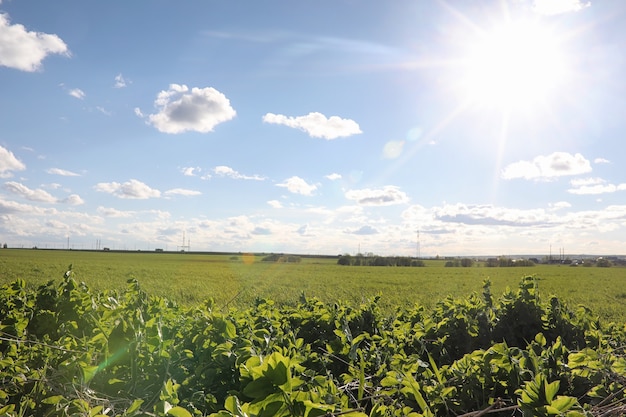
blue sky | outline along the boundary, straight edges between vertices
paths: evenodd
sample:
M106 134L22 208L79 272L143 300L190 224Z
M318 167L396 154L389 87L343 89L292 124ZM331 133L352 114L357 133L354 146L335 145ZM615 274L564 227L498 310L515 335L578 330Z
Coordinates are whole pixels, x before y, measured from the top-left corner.
M620 0L398 1L389 2L342 0L310 2L172 1L99 2L4 0L0 1L0 241L14 247L97 249L169 250L252 251L328 254L365 252L387 255L490 255L566 253L623 254L626 241L626 155L622 142L625 129L626 3Z

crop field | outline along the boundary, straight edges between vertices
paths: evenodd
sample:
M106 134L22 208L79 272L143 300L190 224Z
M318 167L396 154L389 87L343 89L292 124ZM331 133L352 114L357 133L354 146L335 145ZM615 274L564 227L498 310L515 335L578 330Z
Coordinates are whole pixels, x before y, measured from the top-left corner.
M340 266L335 258L303 257L300 263L261 262L262 256L179 253L117 252L5 249L0 251L0 286L20 278L25 280L29 286L35 287L53 279L58 282L71 263L77 281L82 281L95 290L115 289L124 290L127 279L136 278L142 289L150 295L166 297L183 305L199 304L210 298L215 306L225 311L232 308L248 308L259 298L269 299L280 305L294 304L302 294L328 302L342 301L352 305L357 305L380 295L380 308L389 313L398 308L409 308L416 304L429 308L449 295L455 297L465 297L473 292L480 293L485 279L491 280L493 294L499 296L508 287L515 290L521 278L531 275L539 278L539 294L545 301L553 294L573 308L580 304L584 305L605 321L626 322L626 268L573 267L557 265L539 265L532 267L485 267L480 264L467 268L458 267L444 268L444 261L426 261L426 267Z
M303 257L296 263L267 262L260 255L235 255L2 249L0 253L0 416L45 415L221 417L393 417L476 416L494 413L498 416L589 417L626 415L626 359L625 268L542 265L531 267L445 267L445 261L426 260L424 267L340 266L335 258Z

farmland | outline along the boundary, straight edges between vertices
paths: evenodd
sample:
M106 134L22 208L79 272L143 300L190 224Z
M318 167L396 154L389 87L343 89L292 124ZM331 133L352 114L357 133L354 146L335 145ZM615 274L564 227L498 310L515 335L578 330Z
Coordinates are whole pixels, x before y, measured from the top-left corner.
M417 303L430 309L446 296L463 297L473 292L480 293L485 279L491 280L493 294L501 294L507 287L515 289L522 276L532 275L538 277L540 293L544 299L553 294L572 306L583 304L604 320L626 321L626 268L571 267L558 265L538 265L533 267L489 268L483 266L444 268L445 261L427 260L426 267L350 267L337 265L337 258L303 257L300 263L261 262L262 256L240 254L232 255L181 253L121 252L5 249L0 252L0 285L22 278L31 286L42 285L51 279L59 280L71 263L77 280L83 281L94 290L125 289L127 279L134 278L149 295L162 296L184 305L200 304L211 297L216 306L224 309L249 307L258 298L270 299L279 304L293 304L301 294L328 302L344 301L350 304L359 304L380 294L380 307L389 314L399 307L410 307Z
M250 417L254 416L373 417L496 416L525 416L610 417L626 414L626 328L623 323L623 268L545 266L505 268L470 267L446 268L443 261L428 261L424 267L386 267L338 266L336 258L304 257L297 263L263 262L261 256L176 253L134 253L16 250L0 251L0 415L171 416ZM563 301L588 305L592 310L564 305Z

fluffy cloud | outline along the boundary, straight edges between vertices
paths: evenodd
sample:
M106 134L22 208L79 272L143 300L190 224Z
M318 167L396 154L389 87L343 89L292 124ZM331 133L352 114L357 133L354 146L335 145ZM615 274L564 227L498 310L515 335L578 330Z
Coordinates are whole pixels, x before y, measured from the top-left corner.
M289 117L284 115L269 113L263 116L263 121L266 123L283 125L304 131L312 137L321 138L330 140L362 133L359 126L355 121L348 119L343 119L337 116L332 116L328 118L324 115L318 112L312 112L305 116Z
M66 176L80 176L80 174L70 171L58 168L51 168L46 171L47 173L55 175Z
M345 193L346 198L356 201L359 205L384 206L407 203L409 199L407 195L395 186L386 186L381 189L370 189L350 190Z
M76 206L84 204L84 201L79 195L75 194L71 194L66 198L62 200L63 203L71 205Z
M66 44L56 35L29 31L21 24L11 24L7 14L0 13L0 66L3 66L24 71L32 72L40 69L43 59L50 54L59 54L69 56L69 52Z
M290 192L307 196L311 196L318 187L314 184L309 184L301 178L297 176L294 176L287 179L282 183L277 184L277 186L287 188Z
M5 182L4 189L12 193L20 196L30 201L33 201L49 203L53 203L58 202L56 198L44 190L39 189L33 190L22 184L14 181Z
M225 95L213 88L195 88L190 89L185 85L171 84L168 89L159 93L154 103L159 112L148 116L149 123L162 132L175 134L190 131L204 133L211 132L216 125L234 118L236 114ZM135 109L136 114L142 116L141 110Z
M332 181L338 180L342 178L342 176L340 174L336 173L332 173L324 177Z
M116 196L120 198L131 199L141 199L156 198L160 197L161 193L158 189L153 189L144 183L135 179L133 179L121 184L116 182L104 183L98 183L94 188L96 191L105 192Z
M198 174L195 172L199 172L202 170L198 167L183 167L181 170L182 174L186 176L195 176Z
M281 202L277 200L270 200L266 202L272 207L278 209L283 207Z
M0 178L5 178L13 176L11 171L18 171L25 170L26 166L20 161L16 158L12 152L1 146L0 147Z
M521 178L526 179L549 180L555 177L577 175L587 173L592 170L590 162L579 153L574 155L564 152L556 152L545 156L541 155L536 157L531 161L519 161L511 164L505 167L502 173L502 178L507 179L512 179Z
M553 219L546 215L546 211L542 209L528 210L524 210L512 209L490 205L476 205L455 204L442 207L437 207L432 210L434 219L446 223L457 223L469 225L508 226L526 227L535 226L540 226L544 227L550 224Z
M166 190L164 194L169 196L172 195L193 196L201 195L202 194L200 191L185 189L180 188L176 188L167 191Z
M553 15L579 11L591 5L589 1L585 2L578 0L535 0L533 6L533 12L543 15Z
M70 96L83 100L86 95L82 90L78 88L76 88L69 90L68 93Z
M626 183L622 183L617 185L608 183L604 179L598 178L588 178L573 180L569 183L574 187L567 190L570 194L584 195L593 195L617 192L618 191L626 191Z
M265 179L261 176L255 175L250 176L242 174L231 168L227 166L218 166L213 169L213 171L216 175L224 177L224 176L229 177L234 179L255 180L261 181Z

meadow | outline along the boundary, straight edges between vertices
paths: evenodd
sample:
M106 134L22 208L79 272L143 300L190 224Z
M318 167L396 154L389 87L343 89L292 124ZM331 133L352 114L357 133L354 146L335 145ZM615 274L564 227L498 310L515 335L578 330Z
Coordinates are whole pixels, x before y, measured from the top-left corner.
M0 253L0 286L20 278L25 280L29 286L35 287L53 279L58 282L71 263L77 281L82 281L95 290L115 289L124 290L128 279L137 279L142 289L150 295L161 296L185 305L200 304L211 298L216 307L224 311L249 307L259 298L269 299L280 305L295 304L301 295L318 298L326 303L341 301L355 306L377 296L381 297L379 305L388 314L399 308L409 308L417 304L430 308L447 296L465 297L474 292L481 293L484 280L489 278L493 294L499 297L507 288L516 289L522 277L531 275L539 278L539 294L544 301L553 294L573 308L583 304L604 321L626 322L626 268L573 267L558 265L537 265L533 267L488 268L479 263L469 268L456 267L446 268L444 260L426 260L426 267L401 267L345 266L337 265L337 258L303 257L300 263L261 262L262 256L242 254L223 255L219 254L124 252L4 249Z

